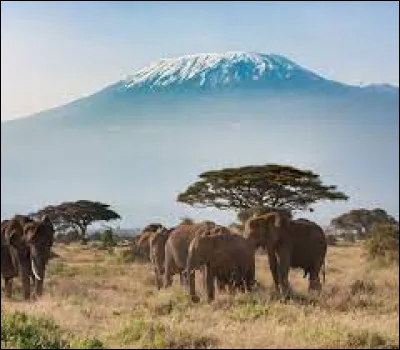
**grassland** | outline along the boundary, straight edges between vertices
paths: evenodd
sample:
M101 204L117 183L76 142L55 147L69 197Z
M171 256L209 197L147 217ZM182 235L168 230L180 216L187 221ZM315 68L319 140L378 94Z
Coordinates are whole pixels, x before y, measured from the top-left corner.
M100 347L133 348L355 348L399 348L399 275L398 266L383 266L367 260L362 246L358 244L333 246L328 249L326 282L321 296L308 296L307 291L307 280L303 278L301 271L291 270L290 279L298 297L286 303L281 302L274 294L266 255L257 256L257 279L261 284L254 293L237 295L217 294L215 303L209 304L203 299L198 305L191 304L185 292L176 281L171 289L157 291L151 266L144 263L127 262L121 247L111 252L88 246L58 244L53 249L60 257L51 260L45 284L45 295L39 300L27 303L21 300L19 282L15 282L15 292L12 300L7 300L2 292L2 347L20 347L24 336L29 337L36 333L38 347L45 343L47 338L42 333L48 333L48 343L56 347L69 347L93 348ZM60 332L63 342L54 341ZM31 324L33 330L26 331L27 324ZM202 277L198 276L199 290Z

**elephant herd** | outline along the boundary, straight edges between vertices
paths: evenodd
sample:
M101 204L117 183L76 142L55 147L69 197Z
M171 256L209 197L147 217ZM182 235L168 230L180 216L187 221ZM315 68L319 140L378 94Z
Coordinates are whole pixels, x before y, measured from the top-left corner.
M147 246L147 251L155 273L156 282L158 289L162 287L168 288L171 284L173 275L179 274L181 285L188 287L192 302L198 302L199 298L196 293L195 282L195 270L201 271L208 301L213 301L215 292L215 281L220 291L227 290L251 291L256 282L255 277L255 253L258 248L262 248L266 250L268 256L270 269L276 291L283 294L285 298L289 297L291 292L288 276L290 267L304 269L304 277L309 276L309 291L322 289L319 275L321 270L325 280L325 258L327 250L327 243L325 235L321 227L315 223L305 219L293 220L283 213L276 212L252 217L246 222L243 235L234 233L227 228L209 221L198 223L183 223L173 228L167 229L161 225L153 224L148 226L138 238L137 242L138 246Z
M159 224L152 224L145 228L135 242L136 246L144 247L154 269L157 289L166 288L172 285L173 275L179 274L181 285L187 287L192 301L196 303L200 300L196 293L195 270L201 271L208 301L213 301L215 293L215 283L220 291L251 291L255 284L255 253L258 248L262 248L267 252L270 269L276 291L286 298L290 296L291 291L288 279L289 268L302 268L309 279L309 290L321 290L321 284L319 276L321 269L325 280L325 258L327 250L327 242L322 228L315 223L304 219L293 220L283 213L276 212L252 217L246 222L243 234L238 234L225 227L209 221L198 223L182 223L175 227L168 229ZM32 283L37 297L42 294L46 266L51 256L51 249L54 239L54 227L46 215L40 220L33 220L23 215L17 215L9 220L4 220L1 224L1 273L4 280L6 296L10 297L12 292L12 280L19 275L22 281L24 299L30 299Z

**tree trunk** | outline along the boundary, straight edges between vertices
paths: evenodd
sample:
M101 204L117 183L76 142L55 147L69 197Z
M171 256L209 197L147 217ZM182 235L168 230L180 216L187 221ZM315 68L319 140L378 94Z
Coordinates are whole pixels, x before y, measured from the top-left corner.
M82 224L78 226L80 227L79 228L81 232L81 243L82 245L86 245L88 241L87 237L86 233L87 235L87 225Z

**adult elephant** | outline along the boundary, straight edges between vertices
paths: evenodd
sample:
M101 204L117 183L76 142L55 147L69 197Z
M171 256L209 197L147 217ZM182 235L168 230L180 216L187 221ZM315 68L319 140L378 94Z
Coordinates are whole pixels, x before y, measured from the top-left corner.
M211 229L216 227L217 225L210 221L205 221L205 222L189 224L181 224L176 227L170 235L165 244L165 260L164 287L169 287L172 283L172 276L179 273L181 277L181 283L182 285L186 283L186 277L183 273L186 268L189 243L198 235L206 235L210 233Z
M155 275L157 288L161 290L162 284L162 277L164 274L165 252L165 246L166 242L174 228L169 229L162 227L149 238L150 254L150 260L153 266Z
M35 221L27 217L18 215L9 221L2 230L2 237L4 233L4 242L8 248L11 259L6 259L13 264L13 269L18 271L22 281L24 299L30 299L30 278L34 281L35 294L40 297L43 292L43 283L45 276L45 269L51 254L51 250L54 240L54 229L52 224L48 217L44 216L40 221ZM13 276L8 275L5 278L7 295L11 296L12 280Z
M280 293L280 286L285 297L289 296L290 288L288 277L290 267L304 269L305 275L309 273L309 290L321 290L321 284L319 276L320 271L324 263L327 250L327 244L325 235L321 227L315 223L305 219L291 220L287 216L280 213L270 213L251 218L246 222L244 236L253 244L255 248L262 247L266 249L268 256L270 268L276 290Z
M193 239L190 244L188 254L186 271L189 277L189 290L190 296L193 302L198 302L199 298L196 294L194 272L204 265L203 276L207 293L207 297L209 302L213 300L215 296L214 279L225 281L232 285L236 285L243 291L251 291L255 281L255 253L253 245L240 235L219 233L215 235L198 236Z

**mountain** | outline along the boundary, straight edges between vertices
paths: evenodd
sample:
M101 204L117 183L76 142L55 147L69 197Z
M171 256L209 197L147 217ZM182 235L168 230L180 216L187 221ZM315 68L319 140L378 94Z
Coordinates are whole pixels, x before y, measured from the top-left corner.
M85 198L114 202L129 226L136 226L153 219L175 221L177 217L187 215L210 215L232 220L232 215L192 210L175 203L176 195L195 179L197 175L206 169L255 163L280 162L311 168L319 171L348 193L352 199L347 204L325 204L315 215L324 221L335 211L358 205L380 204L393 214L398 216L398 199L393 197L394 190L398 189L398 123L399 101L398 88L385 84L354 86L326 79L280 55L242 52L228 52L220 54L199 54L159 60L92 94L62 106L27 117L2 123L1 133L2 153L2 217L16 211L23 212L47 203Z
M276 88L284 85L292 87L297 85L316 84L322 82L328 83L324 79L280 55L239 52L229 52L224 54L205 54L191 55L175 58L163 59L148 66L136 72L123 81L121 88L136 91L170 91L177 90L186 91L190 90L203 91L218 91L237 88L262 88L271 87Z
M249 99L252 103L264 105L266 99L273 104L286 99L290 105L296 105L295 109L310 105L314 106L330 104L345 108L352 106L364 108L367 114L369 109L384 108L395 109L398 102L398 88L387 84L360 86L352 86L326 79L280 55L242 52L228 52L221 54L199 54L159 60L129 75L125 78L89 96L56 108L33 115L10 123L18 123L22 121L35 122L44 118L48 122L60 122L73 123L80 119L83 124L93 121L97 123L109 123L154 119L159 119L159 109L166 107L176 115L165 118L176 118L183 105L196 106L196 102L223 105L227 99L227 105L244 98ZM205 119L205 114L197 117Z

